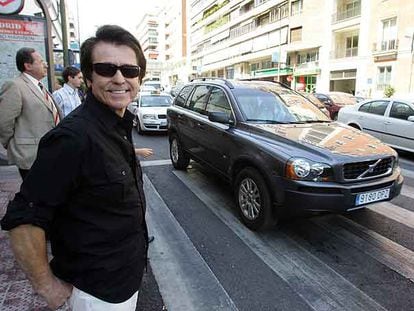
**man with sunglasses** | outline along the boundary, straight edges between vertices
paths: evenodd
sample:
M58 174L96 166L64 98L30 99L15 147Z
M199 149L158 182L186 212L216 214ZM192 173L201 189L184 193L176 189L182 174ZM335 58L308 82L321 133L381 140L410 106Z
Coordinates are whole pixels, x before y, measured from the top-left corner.
M89 89L84 103L63 119L59 126L48 133L41 140L36 161L15 198L9 205L7 212L2 221L2 229L10 230L11 242L15 256L33 285L35 291L45 298L50 308L55 309L66 303L73 311L86 310L135 310L139 288L147 258L148 236L145 218L145 199L143 189L141 167L135 155L132 139L132 129L133 115L125 108L135 98L146 69L146 61L138 41L127 31L117 26L106 25L99 28L95 36L86 40L81 46L81 68ZM48 263L46 250L45 233L50 237L53 259Z

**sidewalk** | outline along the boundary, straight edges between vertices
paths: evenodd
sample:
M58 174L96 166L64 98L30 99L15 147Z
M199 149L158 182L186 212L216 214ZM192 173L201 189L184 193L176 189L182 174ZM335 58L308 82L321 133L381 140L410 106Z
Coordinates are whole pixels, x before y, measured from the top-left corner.
M29 282L15 260L13 255L11 249L7 232L0 230L0 311L42 311L51 310L46 307L44 300L33 291ZM15 193L19 190L21 179L16 166L6 166L4 162L0 162L0 220L5 213L9 201L13 198ZM163 304L162 298L159 292L158 287L151 270L148 266L148 272L144 274L143 281L141 287L137 309L141 311L152 311L165 310ZM0 149L0 161L2 161L1 154Z
M29 282L15 260L11 250L8 237L6 231L0 231L0 310L47 310L45 302L37 295L33 291ZM2 218L6 210L7 205L10 199L12 199L19 188L21 181L16 166L0 166L0 218Z

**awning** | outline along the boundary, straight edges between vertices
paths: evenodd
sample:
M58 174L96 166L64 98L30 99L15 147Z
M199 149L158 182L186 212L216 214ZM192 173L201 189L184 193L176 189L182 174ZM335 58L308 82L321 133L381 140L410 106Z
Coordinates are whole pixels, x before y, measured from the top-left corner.
M305 50L318 49L322 46L320 45L311 44L295 43L291 43L284 49L288 52L304 51Z
M276 68L272 68L259 70L253 71L251 73L251 77L271 77L287 75L291 75L293 72L292 68L288 67L284 68L282 68L279 70Z

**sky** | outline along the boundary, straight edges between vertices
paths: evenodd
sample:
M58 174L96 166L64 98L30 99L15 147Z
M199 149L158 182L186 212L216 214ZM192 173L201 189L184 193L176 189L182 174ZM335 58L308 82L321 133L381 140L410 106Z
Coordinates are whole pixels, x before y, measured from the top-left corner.
M105 24L116 24L134 33L137 25L139 21L145 13L149 12L154 7L154 3L161 1L159 0L116 0L112 1L94 0L66 0L66 4L70 7L76 20L77 11L79 14L80 36L80 42L93 35L98 27ZM172 1L180 1L178 0L169 0Z

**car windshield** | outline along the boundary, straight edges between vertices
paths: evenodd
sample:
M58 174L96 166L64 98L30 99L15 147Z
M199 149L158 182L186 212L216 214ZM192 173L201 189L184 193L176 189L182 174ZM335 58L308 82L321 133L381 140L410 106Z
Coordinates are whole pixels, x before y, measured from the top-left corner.
M266 87L235 89L234 93L240 108L246 120L251 122L270 123L294 123L317 122L330 122L329 118L314 105L305 98L289 89L276 85L270 87Z
M171 106L172 102L172 100L170 96L165 96L161 95L159 96L149 95L147 96L141 96L140 99L140 106L143 107L166 107Z

